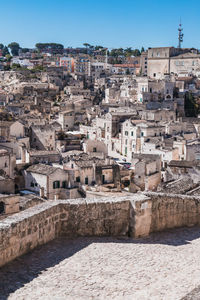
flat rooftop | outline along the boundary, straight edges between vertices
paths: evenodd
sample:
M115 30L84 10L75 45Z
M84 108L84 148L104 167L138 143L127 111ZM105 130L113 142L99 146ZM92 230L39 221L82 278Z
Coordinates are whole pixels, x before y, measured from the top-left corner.
M135 299L147 300L152 299L162 300L177 299L200 299L200 261L199 257L200 249L200 228L185 228L154 234L147 238L143 239L117 238L80 238L72 239L60 238L40 247L8 264L0 269L0 300L6 299L13 300L29 299L33 300L44 299L124 299L130 300Z

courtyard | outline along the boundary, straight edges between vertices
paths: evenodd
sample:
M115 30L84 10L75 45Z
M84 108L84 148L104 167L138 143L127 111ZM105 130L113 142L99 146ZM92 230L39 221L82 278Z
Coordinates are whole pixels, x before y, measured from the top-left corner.
M84 237L73 239L59 238L45 245L40 247L8 264L0 269L0 300L22 300L54 299L58 300L71 299L142 299L165 299L169 300L184 299L200 299L200 294L199 290L200 282L200 228L187 228L177 229L165 232L153 234L150 237L142 239L118 238L94 238Z

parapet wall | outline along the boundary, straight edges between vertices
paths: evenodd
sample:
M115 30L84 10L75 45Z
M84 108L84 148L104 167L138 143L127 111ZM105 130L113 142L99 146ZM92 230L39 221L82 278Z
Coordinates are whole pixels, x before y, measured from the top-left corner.
M82 236L128 236L136 238L149 235L150 233L176 227L200 225L200 197L151 193L144 194L132 194L128 196L116 198L112 197L108 198L85 199L50 201L35 206L7 218L0 222L0 266L33 249L37 246L48 242L61 235L69 237Z
M150 232L154 232L177 227L189 226L200 225L200 197L187 196L183 195L168 194L158 193L147 193L146 195L151 198L152 205L151 210L151 221Z
M0 222L0 266L25 253L33 249L39 245L44 244L60 235L66 235L70 237L79 236L119 236L128 234L129 226L129 222L130 200L122 198L116 199L113 198L109 199L108 198L104 199L103 198L91 200L84 199L70 200L50 201L40 204L21 212L7 218Z
M1 266L13 259L31 250L37 246L45 243L55 238L58 234L60 230L60 205L49 202L44 204L38 205L33 208L28 209L24 211L7 218L0 222L0 266Z

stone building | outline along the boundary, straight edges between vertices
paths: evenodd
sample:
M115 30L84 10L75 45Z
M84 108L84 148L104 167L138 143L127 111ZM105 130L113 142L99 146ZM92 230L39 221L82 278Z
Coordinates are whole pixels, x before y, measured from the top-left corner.
M140 61L141 73L143 76L147 76L148 72L148 62L147 64L148 58L148 51L143 51L141 54Z
M135 154L133 157L133 162L134 172L131 178L131 182L130 189L131 192L135 192L138 190L143 190L141 191L148 190L156 190L161 181L161 160L159 155L155 155L147 154L146 155L142 154Z
M13 178L9 178L6 176L0 176L0 194L15 194L15 180Z
M9 178L13 178L14 176L14 169L16 165L16 158L13 154L11 150L10 151L2 148L0 148L0 170L2 174L0 175L11 177Z
M173 47L160 47L156 48L149 48L148 51L148 75L150 78L159 79L163 79L165 75L170 74L170 57L171 57L180 53L180 50Z
M143 120L153 121L157 122L159 121L166 122L175 121L176 119L176 115L175 111L166 109L160 109L156 110L144 110L139 112L139 114Z
M70 189L74 187L73 177L66 171L60 168L56 168L48 165L40 164L36 164L29 167L28 169L24 170L25 188L41 196L51 200L56 199L66 199L71 197L71 193ZM76 192L74 195L75 196Z
M88 139L88 141L87 139L83 145L84 151L84 152L88 154L89 156L94 157L102 158L106 158L106 157L108 153L107 147L103 141L96 140L92 140Z
M148 48L148 77L156 79L164 79L166 75L173 74L180 76L196 75L199 73L200 61L200 56L195 49L183 49L171 47L161 47L157 48Z
M7 141L11 139L12 138L20 138L24 137L25 133L24 125L18 121L1 121L0 124L0 139L3 140Z
M84 185L93 185L98 184L96 185L108 184L112 183L116 188L120 181L120 175L119 166L111 159L101 159L94 157L88 157L90 156L84 153L77 156L69 157L64 165L64 169L66 170L70 170L74 172L74 177L76 182L79 183L79 182Z
M30 129L30 144L31 148L35 148L37 150L55 150L55 129L52 127L54 126L48 125L41 126L37 125L39 126L31 126Z
M47 163L45 164L54 163L59 163L60 161L60 155L58 151L54 150L50 151L46 150L37 150L39 151L34 150L30 150L28 153L29 158L29 162L30 164L41 163Z
M137 127L131 119L129 119L122 123L121 136L121 153L125 156L126 156L129 161L132 159L132 154L134 153L138 153L140 150L140 142L141 132L139 127Z
M19 212L19 196L17 195L4 195L0 194L0 215L5 214L5 215L17 213Z
M73 130L75 121L75 114L74 110L65 110L67 111L63 111L59 113L59 117L57 121L59 122L61 126L64 131Z

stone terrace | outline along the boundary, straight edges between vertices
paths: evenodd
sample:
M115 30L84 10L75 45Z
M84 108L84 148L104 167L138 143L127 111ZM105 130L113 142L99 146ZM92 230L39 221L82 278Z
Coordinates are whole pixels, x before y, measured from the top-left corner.
M196 227L176 229L165 232L152 234L147 238L140 239L100 237L79 237L75 239L68 239L61 237L42 246L8 264L0 269L0 299L18 300L59 299L120 299L135 300L139 299L144 300L154 299L158 300L163 299L169 300L184 299L199 299L200 273L200 262L199 258L200 248L200 229Z

